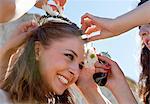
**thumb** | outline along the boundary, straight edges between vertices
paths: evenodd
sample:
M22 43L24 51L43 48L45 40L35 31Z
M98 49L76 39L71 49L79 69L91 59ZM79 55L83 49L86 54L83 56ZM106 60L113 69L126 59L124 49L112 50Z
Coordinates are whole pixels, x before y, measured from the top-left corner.
M85 19L86 18L90 19L90 21L91 19L94 24L96 19L97 20L95 16L89 13L84 14L81 18L81 24L83 24Z

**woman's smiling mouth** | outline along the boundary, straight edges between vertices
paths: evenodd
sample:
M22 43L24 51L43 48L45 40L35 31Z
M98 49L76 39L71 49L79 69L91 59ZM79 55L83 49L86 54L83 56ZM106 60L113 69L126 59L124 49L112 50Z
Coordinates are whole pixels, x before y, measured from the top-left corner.
M64 76L60 75L58 75L58 79L64 84L67 85L69 82Z

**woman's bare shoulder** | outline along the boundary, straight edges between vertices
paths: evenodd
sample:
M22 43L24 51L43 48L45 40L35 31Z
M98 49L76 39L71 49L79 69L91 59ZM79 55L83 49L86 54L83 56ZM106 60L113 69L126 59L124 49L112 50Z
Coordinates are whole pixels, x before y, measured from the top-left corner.
M10 104L12 104L11 99L10 101L9 94L7 92L2 89L0 89L0 102Z

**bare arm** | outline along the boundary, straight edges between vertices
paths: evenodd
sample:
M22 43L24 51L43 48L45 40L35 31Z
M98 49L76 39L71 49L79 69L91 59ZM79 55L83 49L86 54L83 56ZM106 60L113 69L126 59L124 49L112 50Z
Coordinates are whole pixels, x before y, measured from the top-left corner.
M126 80L126 79L123 78L121 79L122 78L118 79L118 83L117 81L116 83L113 87L112 85L111 88L109 88L113 94L116 98L119 104L128 104L126 103L131 104L137 104L137 102L134 97L134 95L133 95L129 86Z
M105 86L109 89L110 89L112 93L116 98L119 104L135 104L137 103L129 87L125 77L120 68L117 64L117 63L110 59L106 57L99 55L98 56L99 60L101 60L107 63L108 64L102 64L97 61L95 64L95 68L89 68L91 69L83 68L79 76L79 78L77 82L77 85L80 89L90 104L104 104L106 103L104 98L103 97L103 96L98 89L99 89L98 86L93 79L93 74L96 73L102 72L103 73L108 73L107 82Z
M114 19L98 17L99 16L94 16L88 13L84 14L81 19L82 29L85 33L86 34L90 35L92 33L98 31L100 31L100 34L97 34L97 36L94 36L89 39L89 41L93 41L95 40L108 38L120 35L120 34L129 30L137 26L144 24L150 23L150 12L149 14L150 8L150 1L147 1L147 2L133 10L129 12ZM94 28L93 26L94 24Z
M147 2L133 10L121 16L117 17L114 21L116 22L116 26L121 28L118 28L120 29L115 31L118 31L118 35L119 34L123 32L125 32L137 26L144 24L150 23L150 1L147 1Z
M110 59L106 57L102 56L98 56L99 59L106 62L110 68L110 72L109 70L108 75L107 79L108 78L107 82L105 86L109 89L110 89L112 93L116 98L119 104L135 104L137 103L129 87L125 77L119 66L118 67L117 63ZM96 65L96 69L97 71L101 69L99 67L102 65L99 63L94 64Z
M106 104L103 98L99 92L99 88L98 86L94 81L92 76L91 75L91 71L93 74L92 70L84 68L84 70L83 68L79 77L79 80L77 81L77 85L80 89L84 95L87 100L88 100L89 104Z
M37 27L37 24L33 21L28 21L26 22L25 22L18 26L11 36L9 40L6 42L4 46L0 48L0 84L1 84L5 77L8 65L11 55L17 51L19 47L25 43L28 38L32 35L32 32L31 31Z

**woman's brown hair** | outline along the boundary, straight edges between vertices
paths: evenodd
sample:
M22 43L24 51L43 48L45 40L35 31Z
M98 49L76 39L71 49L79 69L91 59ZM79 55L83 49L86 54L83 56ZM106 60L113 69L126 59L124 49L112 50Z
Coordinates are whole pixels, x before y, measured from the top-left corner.
M150 51L149 50L145 45L142 49L141 53L140 62L142 69L142 71L140 75L139 84L139 94L143 101L144 102L147 104L146 102L149 102L147 101L150 93Z
M78 37L82 35L82 33L77 26L73 23L68 23L70 24L65 23L51 22L50 21L40 26L35 30L32 32L32 36L30 37L23 50L18 57L18 58L14 64L10 67L10 71L8 76L4 82L2 86L2 89L6 91L10 94L11 99L15 102L32 102L32 104L37 102L40 103L47 103L49 98L49 101L53 102L54 100L52 99L55 99L55 103L64 104L70 104L74 102L72 101L68 91L66 90L63 95L59 96L55 95L47 90L47 88L43 83L42 78L40 74L38 61L36 61L35 56L35 51L34 49L35 45L35 41L38 41L45 47L52 44L52 42L59 41L59 39L64 38Z

